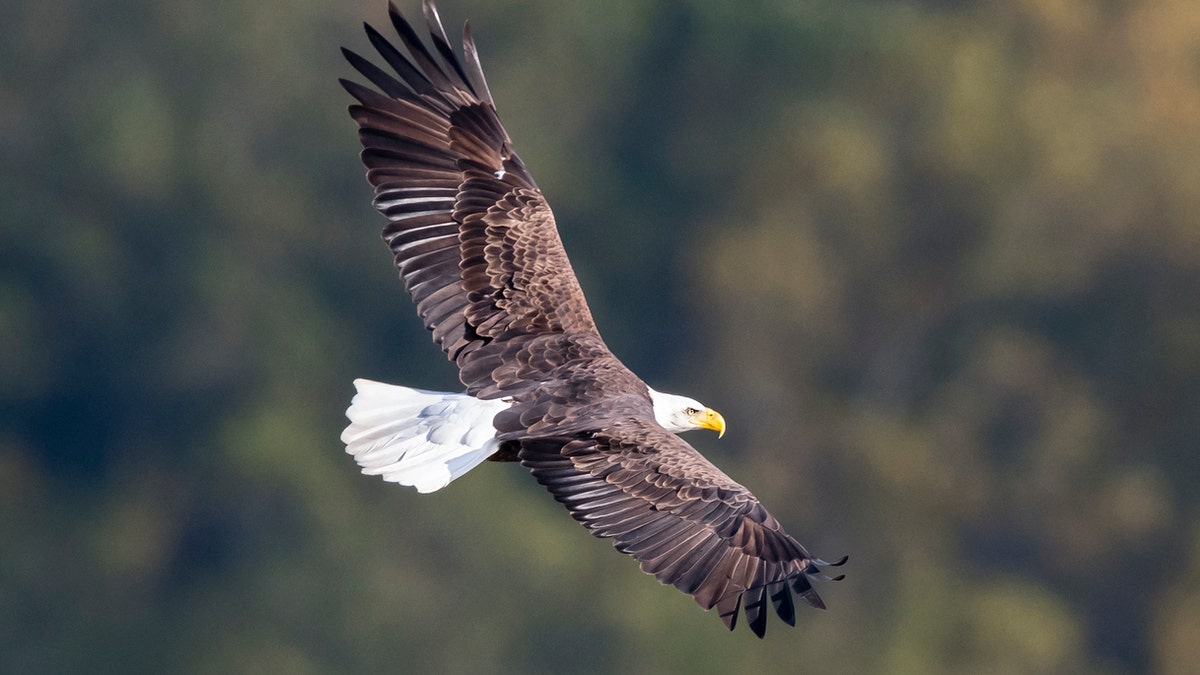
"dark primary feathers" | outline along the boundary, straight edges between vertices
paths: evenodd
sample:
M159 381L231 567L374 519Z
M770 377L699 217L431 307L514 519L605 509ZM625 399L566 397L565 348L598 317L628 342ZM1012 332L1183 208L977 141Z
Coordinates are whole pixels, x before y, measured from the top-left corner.
M401 276L435 342L457 366L468 393L480 398L512 398L514 405L494 418L499 438L517 447L520 461L595 536L613 538L617 549L638 559L643 570L695 597L706 610L715 606L726 625L733 629L740 606L756 635L764 634L768 599L783 620L794 623L793 592L815 607L824 606L809 582L818 565L745 488L730 479L685 442L656 424L647 387L608 350L597 330L559 238L553 215L499 120L468 27L464 30L463 59L454 54L434 7L426 1L424 11L434 50L428 49L393 4L388 13L408 56L367 25L368 38L395 76L348 50L342 50L352 65L382 93L344 79L341 84L360 102L349 109L359 127L368 179L375 188L375 206L390 220L383 232Z

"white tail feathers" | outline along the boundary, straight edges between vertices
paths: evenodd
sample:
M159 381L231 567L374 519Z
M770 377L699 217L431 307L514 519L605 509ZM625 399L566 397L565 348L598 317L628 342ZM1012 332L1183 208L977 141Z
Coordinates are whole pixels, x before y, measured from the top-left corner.
M350 422L340 437L365 474L380 475L384 480L414 487L422 494L438 490L484 461L500 448L492 422L493 416L510 405L500 400L481 400L462 393L433 392L386 384L364 379L355 379L357 392L346 414Z

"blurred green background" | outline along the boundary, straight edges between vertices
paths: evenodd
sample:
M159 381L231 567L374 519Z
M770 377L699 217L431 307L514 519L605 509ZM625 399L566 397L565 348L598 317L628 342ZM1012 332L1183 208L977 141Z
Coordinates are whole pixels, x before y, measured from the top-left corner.
M428 497L360 475L338 440L355 376L456 390L455 373L423 332L390 264L337 77L351 75L336 47L370 51L358 22L385 23L382 0L213 2L18 0L0 11L0 672L454 672L1195 673L1200 651L1200 4L1191 0L769 1L607 2L444 0L439 9L452 33L470 17L493 91L512 138L551 202L598 321L612 348L656 388L689 393L726 413L731 433L688 438L759 497L817 556L851 555L847 581L820 587L830 611L803 611L794 631L773 619L764 642L722 624L585 532L518 466L489 464Z

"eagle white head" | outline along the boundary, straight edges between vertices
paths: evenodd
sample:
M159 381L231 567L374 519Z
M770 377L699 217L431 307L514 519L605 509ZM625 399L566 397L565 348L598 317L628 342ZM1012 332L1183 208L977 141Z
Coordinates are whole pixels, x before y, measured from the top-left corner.
M648 387L653 406L656 421L667 430L674 433L680 433L700 428L715 430L722 437L727 426L721 414L697 401L687 397L659 392Z

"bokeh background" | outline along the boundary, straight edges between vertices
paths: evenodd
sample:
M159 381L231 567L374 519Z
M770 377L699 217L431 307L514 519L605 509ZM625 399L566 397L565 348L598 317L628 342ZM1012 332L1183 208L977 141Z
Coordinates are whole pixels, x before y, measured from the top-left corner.
M501 116L551 202L598 321L612 348L657 388L690 393L725 413L731 433L689 439L756 494L818 556L852 555L845 582L821 586L829 611L803 611L794 630L773 619L764 642L722 624L581 529L519 466L490 464L428 497L360 475L338 441L355 376L454 390L457 378L421 328L390 264L337 77L350 75L337 46L370 50L358 22L385 23L383 1L18 0L0 11L0 672L460 672L1195 673L1200 651L1200 4L1190 0L1016 0L536 1L443 0L440 10L452 33L470 17Z

